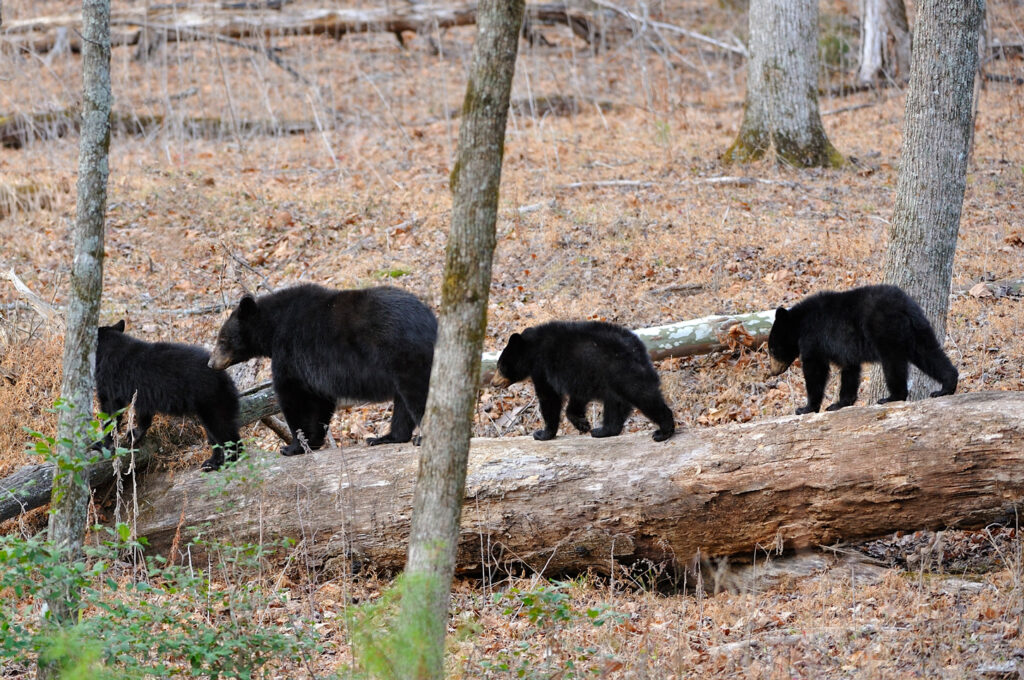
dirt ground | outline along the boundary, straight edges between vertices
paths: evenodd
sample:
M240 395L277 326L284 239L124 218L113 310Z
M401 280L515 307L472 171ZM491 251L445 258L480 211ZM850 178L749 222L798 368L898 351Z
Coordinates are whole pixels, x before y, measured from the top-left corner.
M521 46L508 131L485 350L499 350L511 332L551 319L603 319L636 328L722 313L750 312L791 304L809 293L879 282L895 192L905 91L895 86L838 97L827 92L851 79L856 65L857 3L833 1L821 5L822 114L829 139L852 163L840 170L792 170L767 161L740 168L719 161L741 123L745 77L742 57L682 35L637 29L610 11L598 51L561 26L540 27L545 40ZM163 115L165 125L112 139L102 320L124 319L139 338L211 344L223 317L241 295L308 281L344 288L392 283L414 292L437 309L451 202L448 186L473 27L425 35L359 34L343 38L275 36L271 46L309 85L254 51L209 41L169 43L142 60L131 46L113 49L115 111L124 116ZM1022 656L1021 542L949 533L945 545L976 546L987 558L962 569L902 558L918 547L871 550L869 575L833 564L756 589L728 588L712 595L664 594L637 581L582 579L561 586L575 613L598 604L617 614L603 627L582 616L539 627L492 600L490 592L521 583L457 583L453 627L475 631L454 644L452 677L505 677L494 659L526 660L526 677L1013 677ZM1020 53L984 62L985 72L1011 78L984 82L978 93L975 133L955 264L946 349L960 370L961 391L1024 389L1024 315L1019 297L966 293L978 282L1021 278L1024 259L1024 95ZM77 157L76 134L0 149L0 272L14 271L31 289L59 308L67 294ZM789 414L803 401L803 377L797 369L770 380L763 350L659 361L664 393L684 429ZM59 391L60 333L44 324L8 280L0 282L0 476L33 459L24 452L26 428L52 433L55 419L48 411ZM80 57L71 53L27 54L0 43L0 116L63 111L79 102ZM747 33L741 3L674 0L631 5L633 11L730 43ZM530 384L481 394L475 435L510 436L531 432L539 422ZM340 410L331 425L334 439L350 446L387 427L387 404ZM1024 44L1020 0L988 2L990 42ZM74 10L69 0L7 0L4 23ZM326 618L345 604L340 591L374 593L376 585L365 581L304 590ZM316 668L325 673L346 661L348 652L340 625ZM199 445L160 462L168 467L194 467L208 455ZM258 424L242 433L265 447L279 446L274 435ZM218 134L195 135L192 119L217 120ZM705 181L726 175L766 180L747 185ZM633 415L627 428L650 429L644 417ZM265 361L251 370L248 381L267 375ZM348 6L299 0L289 7ZM306 673L284 663L280 678ZM304 134L283 133L289 125L307 126ZM279 132L256 134L248 122Z

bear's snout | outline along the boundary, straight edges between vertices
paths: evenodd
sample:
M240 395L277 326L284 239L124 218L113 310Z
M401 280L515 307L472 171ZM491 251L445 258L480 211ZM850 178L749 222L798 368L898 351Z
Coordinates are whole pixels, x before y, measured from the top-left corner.
M770 369L769 376L775 376L780 375L788 369L790 363L784 362L774 357L770 357Z
M496 369L491 380L491 386L502 388L509 386L512 382L498 370Z
M208 363L209 368L217 370L222 370L231 365L231 358L217 348L216 348L212 354Z

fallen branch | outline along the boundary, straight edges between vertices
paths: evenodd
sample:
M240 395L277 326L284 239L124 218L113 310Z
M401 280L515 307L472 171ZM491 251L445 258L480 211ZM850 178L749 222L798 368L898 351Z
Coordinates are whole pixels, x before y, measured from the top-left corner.
M12 283L16 289L37 314L43 318L48 328L62 332L65 328L63 316L61 312L34 292L22 281L12 269L7 272L5 276Z
M51 112L0 116L0 145L9 148L20 148L33 140L47 140L77 133L80 125L80 112L76 108ZM144 136L166 126L179 126L186 135L195 138L219 138L234 132L232 125L217 118L170 118L157 114L141 114L114 112L110 115L112 133L125 135ZM302 134L318 130L315 121L252 121L242 120L237 123L237 133L249 135L276 134L280 135Z
M615 564L641 560L685 566L696 558L749 554L756 549L809 547L922 528L975 527L1010 516L1024 498L1024 477L1006 473L1024 464L1024 392L989 392L783 418L680 432L667 442L654 443L646 433L601 439L569 434L544 443L528 437L472 440L458 557L460 572L479 572L483 563L500 567L521 563L546 574L592 569L606 574ZM418 456L411 444L326 450L304 456L267 458L258 490L231 484L213 499L200 471L148 475L139 488L146 505L137 520L138 535L147 537L155 553L166 554L182 524L203 526L202 535L228 537L236 543L289 537L300 541L308 565L350 560L352 568L398 569L403 566Z
M326 35L339 38L345 35L375 32L400 34L406 31L431 35L442 29L476 24L476 3L453 5L433 5L421 4L364 9L302 9L275 11L239 11L211 5L192 5L167 9L128 8L112 12L111 27L130 27L138 30L112 32L111 46L133 46L139 43L144 32L159 34L168 42L206 38L214 35L236 39L270 39L276 36ZM6 39L21 49L45 53L57 44L56 29L70 29L68 48L74 52L80 51L80 16L70 14L10 22L4 30ZM591 16L582 10L560 3L528 4L527 15L535 23L565 23L578 36L589 42L595 40L599 33Z

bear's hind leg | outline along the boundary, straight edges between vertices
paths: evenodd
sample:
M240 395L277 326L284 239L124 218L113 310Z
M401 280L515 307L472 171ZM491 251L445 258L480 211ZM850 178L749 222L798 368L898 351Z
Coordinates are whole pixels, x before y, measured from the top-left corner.
M907 386L908 370L908 362L902 357L896 358L888 358L882 360L882 366L889 395L877 402L881 404L896 401L906 401L908 394Z
M566 409L566 419L581 433L586 433L590 431L591 427L588 419L586 415L586 408L589 400L577 398L576 396L570 395Z
M658 426L652 436L655 441L664 441L671 437L675 431L674 417L661 392L659 382L655 373L649 380L639 381L635 384L627 385L621 396L640 411L653 423Z
M826 411L835 411L848 406L852 406L856 402L861 376L861 367L859 363L853 366L846 367L841 370L841 376L839 400L827 407Z
M596 438L615 436L621 433L626 418L631 410L631 406L625 401L616 396L609 395L604 398L603 403L604 409L602 426L591 431L591 435Z
M140 411L136 411L136 427L131 430L127 436L127 442L130 448L134 448L140 444L147 431L151 426L154 414Z
M394 398L393 412L388 433L380 437L369 438L366 443L371 446L389 443L404 443L411 440L416 423L403 397L399 394Z
M202 410L198 415L207 433L207 438L212 450L210 457L201 464L202 471L213 471L218 469L222 466L226 459L232 461L237 460L238 454L242 449L241 437L237 425L237 403L230 403L222 404L218 403L215 407Z
M928 376L940 383L941 388L930 393L930 397L936 397L954 394L958 383L958 371L936 341L933 346L925 349L919 349L912 358L912 363Z

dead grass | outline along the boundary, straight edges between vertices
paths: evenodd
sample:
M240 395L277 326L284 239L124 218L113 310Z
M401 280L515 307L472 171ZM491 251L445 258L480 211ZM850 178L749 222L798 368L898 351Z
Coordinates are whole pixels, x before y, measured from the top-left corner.
M878 282L894 196L903 111L903 92L889 89L820 101L825 116L832 144L857 162L845 170L794 171L765 162L744 168L723 167L717 159L739 130L743 98L743 62L684 39L669 38L677 53L658 53L655 42L620 34L596 56L566 30L545 28L551 47L521 45L508 132L486 349L499 350L510 333L553 318L601 318L637 328L718 313L754 311L791 303L811 292ZM282 57L318 86L309 89L254 53L206 43L173 43L141 63L125 48L114 49L113 75L118 111L230 120L319 121L323 133L196 139L178 122L145 138L115 137L112 147L103 320L126 319L139 337L211 344L222 315L201 310L234 303L242 293L307 280L344 288L391 282L415 292L436 308L450 209L448 180L473 29L452 29L439 36L440 56L418 35L403 50L391 35L274 39ZM482 666L528 644L527 677L571 677L565 663L576 660L598 677L979 677L987 665L1020 660L1021 566L996 561L994 571L953 589L948 578L894 569L867 583L838 567L759 591L673 596L585 579L568 585L572 619L542 630L487 599L492 587L537 587L537 582L458 583L452 624L467 633L453 644L452 677L508 677ZM1024 102L1019 85L989 82L981 94L953 279L957 291L979 281L1021 277L1024 150L1019 141ZM34 290L61 305L67 293L77 139L59 138L0 154L0 186L43 186L46 197L1 217L0 270L14 269ZM761 353L741 352L659 362L664 388L681 427L700 427L791 413L804 397L798 371L768 381ZM0 475L25 462L23 426L52 433L61 343L24 331L32 324L10 286L0 284L0 328L7 333L0 369L16 374L14 385L0 377ZM957 294L950 305L947 349L960 369L962 391L1024 389L1024 331L1019 300ZM78 101L79 59L73 55L21 55L1 51L0 114L64 110ZM349 658L339 614L356 599L373 599L381 586L373 578L347 576L292 586L327 623L329 645L317 666L324 673ZM477 435L523 435L540 423L529 387L481 395ZM718 37L745 33L744 18L726 3L648 2L652 16ZM348 446L387 426L388 407L377 405L340 411L331 432ZM988 2L990 30L1004 42L1022 42L1016 0ZM5 21L73 9L68 0L7 0ZM847 33L857 8L842 1L823 8L823 25ZM609 106L582 106L575 114L528 105L564 96ZM743 186L707 184L704 179L733 173L781 182ZM986 65L991 72L1024 76L1024 61L1019 57ZM600 604L623 616L596 627L584 612ZM193 468L204 454L198 446L163 463ZM279 446L264 428L249 431L263 446ZM822 77L827 88L847 76L834 68ZM692 283L686 293L657 291ZM635 415L627 427L650 428Z

